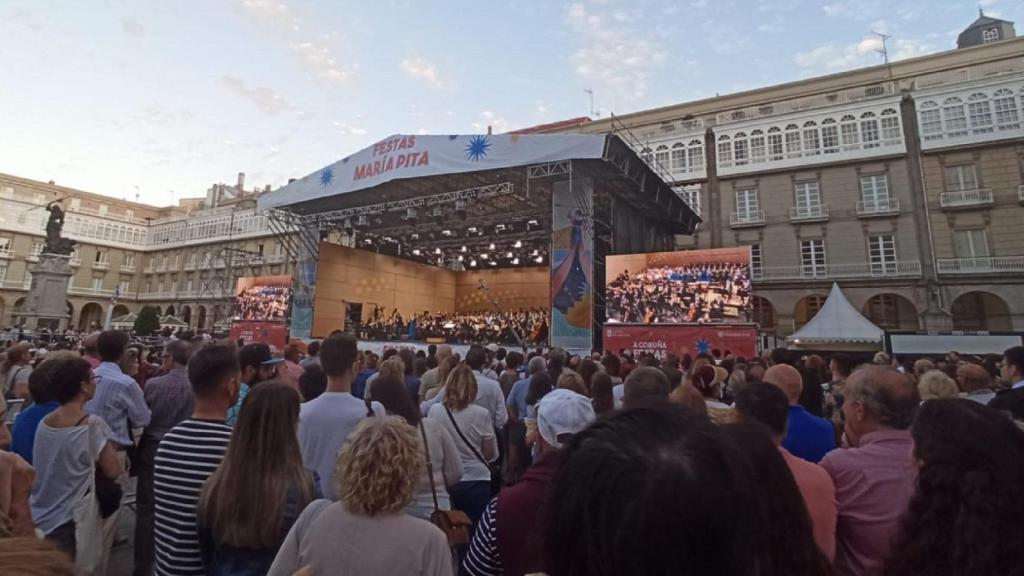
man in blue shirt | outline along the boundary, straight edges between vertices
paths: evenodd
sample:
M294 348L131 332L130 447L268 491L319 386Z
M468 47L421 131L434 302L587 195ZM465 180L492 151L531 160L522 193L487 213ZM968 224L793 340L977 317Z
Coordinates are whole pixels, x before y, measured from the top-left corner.
M765 372L764 381L780 388L786 395L790 405L789 410L787 432L782 444L792 455L814 463L819 463L829 451L835 448L835 430L828 420L814 416L798 403L803 386L801 374L793 367L786 364L776 364Z
M261 382L274 379L277 375L278 365L283 362L283 358L275 358L267 344L261 343L252 343L242 347L239 352L239 360L241 371L241 383L237 400L227 412L226 424L233 427L237 420L242 404L250 389Z

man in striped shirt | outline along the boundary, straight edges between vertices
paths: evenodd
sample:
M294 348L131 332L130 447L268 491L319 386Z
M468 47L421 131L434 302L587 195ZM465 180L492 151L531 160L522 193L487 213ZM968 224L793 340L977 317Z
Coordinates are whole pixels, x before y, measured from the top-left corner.
M188 376L194 396L194 411L190 417L171 429L163 436L156 454L154 468L155 530L155 571L158 576L202 576L204 572L200 557L196 512L202 485L221 463L230 438L231 430L225 423L226 413L237 397L240 384L240 374L237 349L231 343L219 343L200 348L187 363Z

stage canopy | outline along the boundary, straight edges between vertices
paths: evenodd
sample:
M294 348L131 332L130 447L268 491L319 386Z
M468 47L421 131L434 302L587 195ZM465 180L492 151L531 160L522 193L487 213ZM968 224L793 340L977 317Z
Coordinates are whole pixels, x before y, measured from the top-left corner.
M671 248L673 234L692 234L700 219L665 180L617 135L553 135L489 134L485 135L398 135L389 137L259 198L259 208L269 212L277 223L320 230L322 236L335 230L359 241L354 246L437 265L448 265L460 255L489 252L516 255L502 260L501 266L543 264L550 243L553 182L585 177L594 183L593 221L599 240L603 233L617 254Z
M860 314L849 302L838 285L834 283L826 302L812 319L787 339L794 347L808 349L859 350L880 348L884 332Z

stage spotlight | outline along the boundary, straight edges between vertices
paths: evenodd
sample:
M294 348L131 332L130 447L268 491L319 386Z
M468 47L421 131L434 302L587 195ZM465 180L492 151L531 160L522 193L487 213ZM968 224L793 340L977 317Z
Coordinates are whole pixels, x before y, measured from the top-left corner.
M522 246L522 242L521 240L517 240L514 244L514 248L521 248Z
M513 254L510 250L508 253L507 251L507 258L513 258L514 255Z
M369 226L369 222L367 217L364 213L363 215L359 215L357 219L356 226L363 227Z
M466 204L465 200L460 199L455 201L455 212L458 217L462 219L466 219Z
M477 262L475 259L471 259L469 263L470 267L475 267L477 266Z
M417 216L416 208L410 207L406 209L405 220L410 221L415 220Z
M520 261L519 258L515 258L512 260L512 264L515 265L519 265Z
M495 250L495 245L493 242L489 244L489 250Z

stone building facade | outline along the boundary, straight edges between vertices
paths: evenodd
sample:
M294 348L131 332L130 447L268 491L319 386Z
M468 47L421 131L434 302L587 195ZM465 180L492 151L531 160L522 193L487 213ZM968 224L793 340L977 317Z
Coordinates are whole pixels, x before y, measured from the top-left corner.
M913 59L615 117L556 127L556 132L617 133L633 145L701 215L704 220L695 236L678 239L679 248L751 246L755 287L755 314L764 330L785 336L806 323L819 310L833 282L838 282L853 305L883 329L976 330L1024 330L1024 236L1017 230L1024 222L1024 39L1011 38Z

